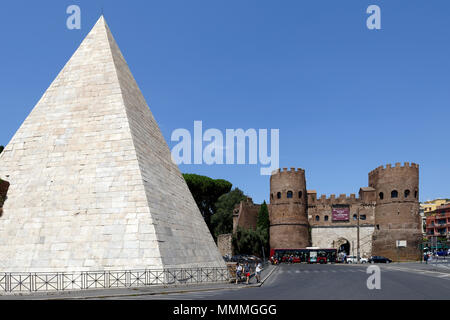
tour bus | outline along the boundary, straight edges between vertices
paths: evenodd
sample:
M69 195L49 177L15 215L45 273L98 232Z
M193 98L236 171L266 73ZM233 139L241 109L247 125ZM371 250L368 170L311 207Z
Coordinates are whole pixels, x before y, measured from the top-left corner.
M327 263L332 263L336 262L337 253L337 249L326 249L315 247L306 247L308 248L294 249L280 249L276 248L270 250L270 259L271 263L279 263L283 262L288 263L288 262L295 263L318 263L322 264Z

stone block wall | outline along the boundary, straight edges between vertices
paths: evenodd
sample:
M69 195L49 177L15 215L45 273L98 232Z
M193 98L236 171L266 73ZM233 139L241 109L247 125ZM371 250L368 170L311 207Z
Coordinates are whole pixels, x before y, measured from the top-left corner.
M357 227L352 225L347 226L336 227L324 226L316 226L311 228L312 246L323 248L333 248L338 249L340 245L341 245L348 241L350 245L350 255L357 255ZM370 257L372 254L372 235L374 230L374 226L360 226L360 253L361 257Z
M218 236L217 240L217 244L219 251L222 256L231 256L233 255L232 244L232 235L231 233L229 234L222 234Z

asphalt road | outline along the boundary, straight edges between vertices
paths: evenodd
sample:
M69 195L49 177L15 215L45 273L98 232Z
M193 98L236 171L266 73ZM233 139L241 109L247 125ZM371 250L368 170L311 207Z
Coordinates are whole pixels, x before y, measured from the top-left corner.
M221 300L250 299L254 300L301 299L330 299L335 300L348 299L450 299L450 273L439 273L431 271L425 271L409 266L405 269L396 264L385 265L377 264L381 271L381 289L368 290L367 280L370 275L366 273L368 265L317 265L295 264L293 265L280 265L262 287L249 288L242 284L236 285L236 289L172 294L126 297L119 299L173 299L200 300L204 299Z

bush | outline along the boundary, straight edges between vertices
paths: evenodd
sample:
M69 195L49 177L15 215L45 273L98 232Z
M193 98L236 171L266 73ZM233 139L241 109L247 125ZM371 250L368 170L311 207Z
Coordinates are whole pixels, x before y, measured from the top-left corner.
M243 254L254 255L259 257L263 257L263 245L266 252L267 248L267 243L268 235L266 230L262 230L257 228L256 230L238 227L236 231L233 235L232 244L233 244L234 254Z

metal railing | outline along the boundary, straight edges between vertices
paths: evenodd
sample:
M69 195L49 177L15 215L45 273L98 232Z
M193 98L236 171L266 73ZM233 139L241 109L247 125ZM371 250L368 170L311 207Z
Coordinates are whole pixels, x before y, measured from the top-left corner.
M191 268L189 269L139 270L117 271L97 271L75 272L43 273L0 273L0 294L3 292L9 293L30 292L61 291L66 291L96 289L125 288L143 287L147 286L160 285L195 284L225 282L229 281L230 276L227 268Z

